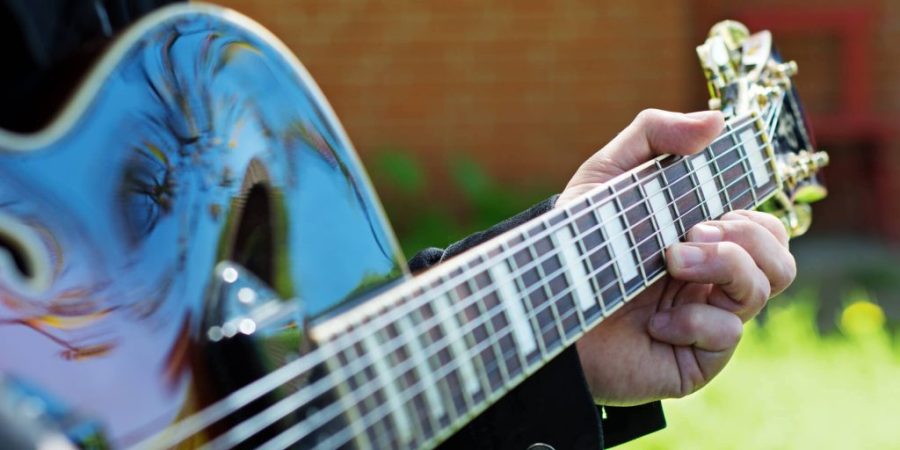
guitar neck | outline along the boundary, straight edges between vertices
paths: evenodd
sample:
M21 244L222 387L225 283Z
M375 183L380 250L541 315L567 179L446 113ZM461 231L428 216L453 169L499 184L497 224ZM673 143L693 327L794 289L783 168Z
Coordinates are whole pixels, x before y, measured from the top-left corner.
M722 135L703 151L689 157L661 156L591 191L579 199L508 232L360 306L314 327L311 332L323 350L332 354L327 363L330 373L340 380L336 391L348 400L344 414L358 440L373 447L433 447L666 273L663 249L683 238L690 227L733 210L756 208L777 190L772 153L762 122L752 115L731 120Z

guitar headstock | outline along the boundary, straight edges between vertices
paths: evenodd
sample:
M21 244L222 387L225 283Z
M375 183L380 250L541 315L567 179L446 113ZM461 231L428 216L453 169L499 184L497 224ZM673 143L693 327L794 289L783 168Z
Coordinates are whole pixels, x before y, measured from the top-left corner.
M705 43L696 48L706 77L710 95L709 108L721 110L729 118L753 114L761 121L766 137L771 145L776 168L775 173L780 189L772 200L760 208L781 218L791 235L796 236L806 232L811 222L811 210L808 204L826 197L826 191L817 174L821 168L828 164L828 154L815 150L815 142L792 79L799 69L794 61L783 61L775 49L770 31L762 31L751 34L743 24L735 21L722 21L713 26Z

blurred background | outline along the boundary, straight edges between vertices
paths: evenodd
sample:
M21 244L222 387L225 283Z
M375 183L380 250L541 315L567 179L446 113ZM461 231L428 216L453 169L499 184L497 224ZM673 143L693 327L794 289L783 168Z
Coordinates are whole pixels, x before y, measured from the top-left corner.
M580 163L625 127L640 110L651 107L681 111L705 110L708 92L694 52L713 23L726 18L741 20L753 30L770 29L784 57L798 61L800 72L795 79L810 116L820 149L828 150L833 160L825 175L831 195L815 207L812 231L793 243L801 271L793 288L772 304L759 322L750 324L734 363L704 391L686 399L667 402L668 429L625 448L900 448L900 337L900 99L900 0L762 0L498 1L218 0L266 25L295 51L322 87L359 151L408 256L427 246L441 246L495 223L560 190Z

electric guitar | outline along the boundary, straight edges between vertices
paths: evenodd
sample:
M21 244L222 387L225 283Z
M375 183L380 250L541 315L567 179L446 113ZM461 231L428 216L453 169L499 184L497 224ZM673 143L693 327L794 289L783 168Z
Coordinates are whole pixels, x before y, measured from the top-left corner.
M797 65L779 59L768 31L752 35L735 21L718 24L698 51L715 107L727 114L727 128L710 146L692 157L660 156L557 209L416 277L410 275L372 188L343 129L310 76L282 43L244 16L213 6L195 4L166 7L144 18L115 40L55 119L43 130L29 135L0 131L0 383L0 417L28 423L38 436L62 436L83 446L152 448L433 448L664 274L664 250L694 225L732 210L757 208L777 214L794 236L809 227L809 203L826 194L815 175L828 156L816 151L791 79Z

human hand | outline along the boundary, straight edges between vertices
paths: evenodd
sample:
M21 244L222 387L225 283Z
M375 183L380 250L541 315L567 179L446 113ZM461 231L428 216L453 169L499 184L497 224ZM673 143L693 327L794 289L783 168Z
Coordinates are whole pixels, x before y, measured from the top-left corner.
M600 404L625 406L690 394L703 386L722 370L732 355L742 333L743 323L755 317L770 297L782 291L791 283L796 273L794 260L788 249L788 235L780 221L769 214L751 211L733 211L716 220L698 225L689 231L686 242L674 244L666 250L667 275L649 287L577 342L580 359L594 399ZM606 146L583 163L556 202L561 206L598 185L660 154L688 155L700 151L719 135L724 125L722 114L715 111L683 114L647 109Z

